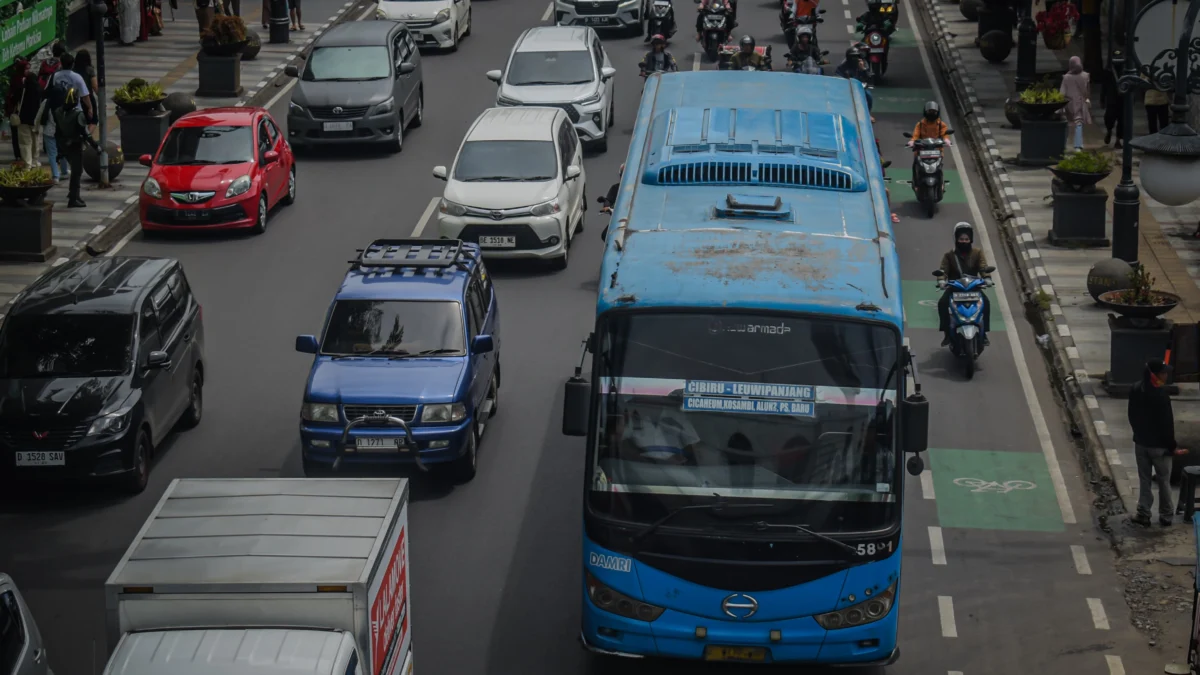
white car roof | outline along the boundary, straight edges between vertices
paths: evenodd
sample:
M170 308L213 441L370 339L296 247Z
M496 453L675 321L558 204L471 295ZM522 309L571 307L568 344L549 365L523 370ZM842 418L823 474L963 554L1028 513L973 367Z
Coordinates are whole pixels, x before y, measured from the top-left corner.
M528 29L513 51L519 52L578 51L587 51L590 47L589 37L591 29L586 27L558 26L545 26Z
M486 110L479 116L469 131L465 141L487 141L506 140L529 141L553 141L557 131L556 121L561 117L565 117L565 112L558 108L542 107L495 107Z

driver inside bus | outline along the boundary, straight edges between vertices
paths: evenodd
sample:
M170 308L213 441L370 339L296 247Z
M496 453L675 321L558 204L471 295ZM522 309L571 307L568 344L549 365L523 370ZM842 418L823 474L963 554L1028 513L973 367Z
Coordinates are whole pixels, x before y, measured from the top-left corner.
M637 459L677 465L696 464L695 454L697 445L701 440L695 429L679 406L671 402L660 406L642 406L632 405L627 401L622 407L622 412L614 416L611 439L615 439L624 449L631 448L636 451Z

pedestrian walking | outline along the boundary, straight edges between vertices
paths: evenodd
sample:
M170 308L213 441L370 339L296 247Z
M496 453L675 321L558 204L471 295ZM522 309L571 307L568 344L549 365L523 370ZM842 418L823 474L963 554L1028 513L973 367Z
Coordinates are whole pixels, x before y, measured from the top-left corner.
M130 46L141 37L143 11L140 0L119 0L117 5L119 26L119 38L118 45L123 46Z
M72 69L83 78L88 87L89 92L86 97L90 104L90 112L87 113L89 125L94 125L98 123L98 107L96 97L98 86L97 76L90 52L86 49L79 49L74 56L74 63Z
M5 97L4 110L4 118L9 120L12 146L15 159L22 157L18 131L20 124L18 116L21 98L23 91L22 87L14 84L10 86ZM15 59L9 70L9 83L22 83L29 69L29 63L27 59L20 57Z
M1069 126L1073 129L1074 147L1076 151L1083 150L1083 124L1091 124L1090 103L1090 75L1084 71L1081 59L1077 56L1072 56L1069 61L1068 71L1064 76L1059 90L1067 99L1065 113Z
M1169 122L1168 110L1170 102L1170 92L1166 92L1155 89L1151 89L1146 92L1144 101L1150 135L1156 133L1167 126Z
M289 0L288 5L289 3L291 23L290 30L295 31L306 29L305 28L302 22L301 5L301 0Z
M19 84L22 91L17 113L16 120L19 124L16 129L19 140L20 152L19 158L27 168L34 168L40 166L39 159L40 155L39 150L41 143L39 128L36 124L39 111L43 103L42 89L39 85L37 73L27 72L23 82ZM19 86L15 81L11 86Z
M83 168L83 151L85 143L95 143L89 134L86 118L78 103L76 90L68 89L62 106L53 112L56 134L56 140L59 151L69 164L70 174L68 193L68 208L84 208L86 204L81 197L81 179Z
M1139 482L1139 497L1133 522L1143 526L1151 526L1151 514L1154 501L1153 488L1157 484L1159 524L1168 527L1173 521L1170 481L1173 456L1186 454L1187 450L1178 447L1175 438L1172 404L1169 395L1164 388L1172 368L1160 359L1152 359L1147 362L1142 379L1132 387L1128 402L1128 416L1133 435Z
M93 118L93 110L90 96L91 90L88 84L82 76L74 70L74 56L69 53L64 53L61 58L62 68L50 77L48 91L60 90L58 94L60 100L65 100L65 93L73 89L75 94L70 107L78 108L82 106L86 119Z
M1123 66L1123 62L1114 61L1107 70L1102 90L1103 103L1105 107L1104 122L1106 131L1105 136L1105 145L1112 143L1115 129L1116 139L1114 149L1121 149L1124 132L1124 96L1118 88L1119 71Z
M69 166L64 157L59 156L56 137L56 129L53 112L62 106L63 100L56 100L55 93L47 90L44 102L39 112L38 124L40 125L43 144L50 167L52 179L56 184L65 176L69 175Z
M198 25L198 29L201 36L209 29L212 23L215 12L213 5L216 0L194 0L195 13Z

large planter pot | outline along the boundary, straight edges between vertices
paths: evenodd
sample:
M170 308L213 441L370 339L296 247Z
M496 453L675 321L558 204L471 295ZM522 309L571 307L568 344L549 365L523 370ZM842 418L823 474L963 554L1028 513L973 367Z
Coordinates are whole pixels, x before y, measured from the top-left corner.
M241 62L240 55L215 56L201 51L197 56L199 80L199 86L196 92L196 97L227 98L238 98L243 92L243 88L240 83L241 75Z
M1050 34L1042 33L1043 42L1046 48L1054 51L1065 49L1070 43L1071 39L1071 35L1066 32L1052 35Z
M1079 192L1090 192L1094 191L1094 186L1111 174L1111 170L1100 173L1088 173L1062 170L1056 166L1051 166L1047 169L1070 191Z
M117 108L117 114L140 115L145 115L160 110L162 103L166 100L166 96L157 100L133 102L117 103L114 99L113 102Z
M145 154L155 154L170 126L170 113L164 110L158 110L150 113L137 115L128 113L124 114L119 113L121 140L123 149L136 157Z
M45 262L56 256L57 248L52 242L52 218L53 202L43 202L36 205L11 206L0 203L0 261Z
M241 53L243 61L255 60L260 53L262 45L260 36L253 30L247 29L247 40L244 48Z
M39 186L17 187L8 187L0 186L0 203L9 206L13 206L34 205L41 204L46 193L53 187L52 183Z
M1009 57L1014 46L1011 33L998 30L993 30L982 35L979 39L979 47L981 55L990 63L1001 63Z
M1133 385L1142 379L1147 359L1161 358L1170 347L1174 325L1172 321L1160 319L1134 320L1109 314L1108 319L1110 334L1110 365L1102 380L1102 385L1112 397L1127 397ZM1169 383L1164 388L1168 394L1178 394L1178 387Z
M1099 299L1101 303L1123 317L1135 321L1143 321L1156 319L1174 309L1181 301L1180 297L1174 294L1163 291L1149 291L1154 304L1146 305L1132 305L1124 304L1122 298L1125 291L1118 290L1101 294Z
M961 14L969 21L977 21L979 18L979 11L982 5L982 0L961 0L959 5Z
M236 43L221 44L213 42L202 42L201 47L201 53L208 56L219 57L226 57L239 54L244 51L247 41Z
M1060 180L1052 180L1053 212L1052 228L1048 236L1049 243L1055 246L1078 248L1091 247L1108 247L1111 243L1107 236L1106 219L1108 194L1106 190L1090 188L1087 192L1081 192L1070 188Z
M1022 120L1052 120L1066 105L1066 101L1050 103L1028 103L1014 98L1014 105L1019 109Z
M1020 134L1020 153L1017 159L1021 166L1049 166L1057 163L1065 152L1067 122L1063 120L1045 120L1023 119Z
M108 178L110 182L115 180L122 172L124 165L124 154L121 147L111 140L105 144L108 157ZM98 152L89 145L85 145L83 153L83 161L84 171L92 181L99 181L100 173L100 160Z

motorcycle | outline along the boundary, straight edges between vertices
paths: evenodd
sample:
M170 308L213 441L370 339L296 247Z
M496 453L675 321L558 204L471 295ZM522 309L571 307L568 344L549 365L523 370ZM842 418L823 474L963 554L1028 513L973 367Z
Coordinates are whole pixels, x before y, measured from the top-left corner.
M719 46L718 62L718 70L730 70L732 58L740 51L740 47L736 44L730 43ZM763 58L763 70L768 71L773 69L772 62L772 50L770 45L756 46L754 51ZM740 70L754 71L758 69L748 65Z
M612 209L612 203L608 200L606 196L603 195L596 198L596 202L601 206L600 212L605 213L603 209ZM606 241L609 225L606 224L600 234L602 241ZM606 215L611 215L611 210Z
M828 62L824 60L817 62L815 58L810 55L799 61L794 55L789 52L785 56L788 72L812 75L825 75L824 67ZM820 52L822 57L828 55L829 51Z
M937 288L942 291L951 290L950 307L951 337L949 348L954 355L964 360L964 368L967 379L971 379L976 371L976 361L984 349L983 336L983 291L995 285L990 279L970 276L964 276L957 280L944 280L945 274L941 269L933 271L933 275L938 279ZM989 266L981 269L981 274L990 274L995 271L995 267Z
M890 40L881 23L872 21L864 25L863 32L863 41L866 46L868 66L871 73L872 84L879 85L887 71L888 65L888 57L890 49Z
M790 4L786 10L781 25L789 49L795 44L798 32L810 32L813 46L818 47L816 27L825 20L818 15L824 14L826 9L817 9L817 15L795 16L795 4Z
M703 10L701 41L704 51L711 61L717 61L722 47L730 38L733 25L732 12L731 7L724 3L710 3ZM700 0L695 0L698 4Z
M676 24L671 0L652 0L649 11L649 28L647 32L649 36L660 34L669 39L676 33Z
M943 169L944 160L943 149L947 143L940 139L920 139L913 142L913 149L917 155L916 172L913 176L911 183L918 202L924 206L930 219L935 215L938 203L944 198L945 183ZM911 139L913 134L904 131L904 137ZM953 134L954 130L947 130L948 135Z

